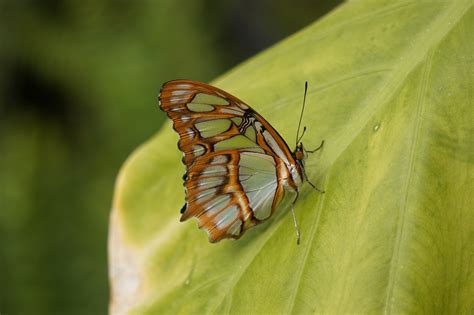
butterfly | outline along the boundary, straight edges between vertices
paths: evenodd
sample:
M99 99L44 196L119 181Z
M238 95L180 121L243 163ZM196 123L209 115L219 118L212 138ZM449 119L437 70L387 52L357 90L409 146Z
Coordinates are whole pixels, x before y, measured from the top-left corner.
M296 147L293 152L276 130L259 114L241 100L218 88L204 83L188 80L173 80L163 84L159 97L159 106L173 122L173 127L179 136L178 148L183 152L183 161L186 171L183 177L186 196L185 204L181 210L181 222L193 217L197 218L199 228L207 231L210 243L214 243L226 238L239 239L246 230L270 218L279 204L287 193L296 194L291 209L299 245L300 233L294 213L294 205L299 195L299 189L306 179L315 190L321 191L308 181L305 171L304 163L307 153L312 153L322 148L324 140L318 148L310 151L304 149L301 139L306 129L299 135L307 88L306 82L303 104L296 139Z

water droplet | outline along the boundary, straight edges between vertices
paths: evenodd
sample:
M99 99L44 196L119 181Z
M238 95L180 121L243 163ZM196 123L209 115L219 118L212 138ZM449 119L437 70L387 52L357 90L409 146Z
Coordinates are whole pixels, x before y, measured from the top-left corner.
M374 125L373 130L374 132L378 131L380 127L380 123L376 123L378 124Z

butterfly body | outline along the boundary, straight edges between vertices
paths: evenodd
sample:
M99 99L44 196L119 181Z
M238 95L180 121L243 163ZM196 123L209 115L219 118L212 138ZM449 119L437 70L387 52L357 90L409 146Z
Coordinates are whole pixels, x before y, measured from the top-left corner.
M260 115L239 99L215 87L203 83L187 80L173 80L165 83L162 87L159 98L160 107L172 119L174 129L179 135L178 147L183 153L183 162L187 170L183 177L186 195L186 203L182 210L181 222L192 217L197 218L199 227L207 231L211 243L226 238L239 239L247 229L268 219L273 213L286 194L297 193L305 179L304 162L306 154L300 142L292 153L286 143L274 128Z

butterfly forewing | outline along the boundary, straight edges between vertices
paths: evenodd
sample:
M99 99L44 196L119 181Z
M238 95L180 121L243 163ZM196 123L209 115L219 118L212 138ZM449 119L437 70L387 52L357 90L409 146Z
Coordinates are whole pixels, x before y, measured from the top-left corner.
M160 95L160 106L168 115L173 121L174 128L180 137L178 146L184 154L183 162L187 167L193 163L195 158L203 155L214 150L213 145L218 142L228 139L240 134L234 123L231 119L235 117L243 116L245 109L235 106L229 106L231 103L220 93L211 87L191 81L180 80L178 81L170 81L163 86Z
M296 190L299 183L295 183L289 169L293 167L301 173L287 145L269 123L247 105L233 96L219 89L203 83L185 80L176 80L164 83L159 98L161 107L173 121L173 126L180 138L177 146L184 153L183 162L186 167L185 181L186 195L186 204L183 208L182 221L192 217L197 217L199 227L207 230L211 243L226 238L239 238L246 229L270 217L284 193L284 185Z

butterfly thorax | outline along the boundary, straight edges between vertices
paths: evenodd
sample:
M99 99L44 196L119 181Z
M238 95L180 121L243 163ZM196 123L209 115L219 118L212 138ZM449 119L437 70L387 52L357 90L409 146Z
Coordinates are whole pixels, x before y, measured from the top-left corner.
M296 147L293 153L292 154L295 159L295 160L300 161L303 165L304 163L305 158L306 160L307 154L302 143L300 142Z
M304 172L305 165L304 163L307 156L307 154L302 143L300 142L296 147L292 154L291 154L295 161L295 173L296 173L293 177L298 186L304 181L304 177L305 171ZM293 176L293 172L291 172L292 174Z

